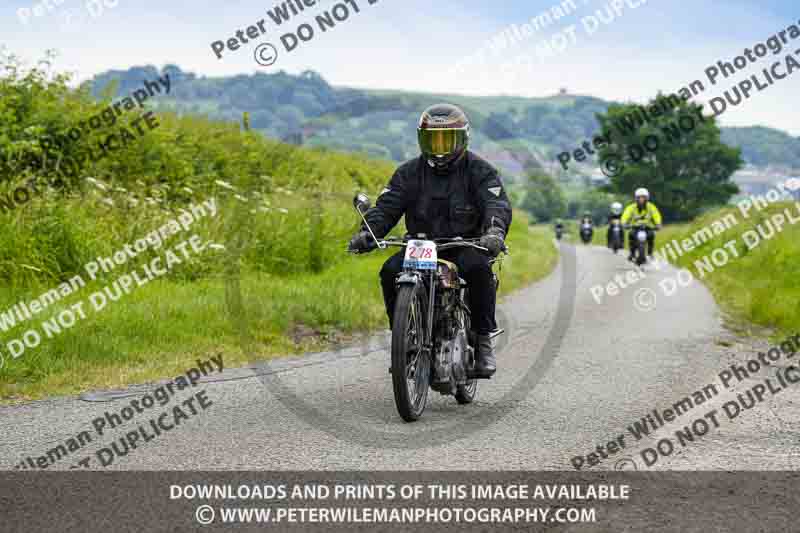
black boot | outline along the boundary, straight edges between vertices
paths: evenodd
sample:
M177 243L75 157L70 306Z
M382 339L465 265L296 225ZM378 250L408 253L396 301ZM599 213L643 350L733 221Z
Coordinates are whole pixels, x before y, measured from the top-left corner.
M475 371L476 377L483 378L490 378L496 371L496 359L491 338L487 335L477 335L476 344L476 354Z

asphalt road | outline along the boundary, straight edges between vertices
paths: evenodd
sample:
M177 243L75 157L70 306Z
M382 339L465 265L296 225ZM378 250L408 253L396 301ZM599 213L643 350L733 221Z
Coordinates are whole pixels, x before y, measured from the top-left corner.
M312 469L464 470L571 469L574 457L583 456L583 469L639 468L643 469L796 469L798 464L798 390L790 386L730 420L721 406L739 393L773 375L788 364L784 359L726 391L717 375L734 363L752 359L766 342L739 338L723 326L721 314L708 290L697 282L666 297L658 283L676 274L671 267L658 271L648 266L645 278L597 304L590 289L634 270L629 263L604 248L563 245L561 263L550 277L505 299L498 312L508 334L500 347L498 374L491 380L481 382L475 404L460 407L453 398L431 393L427 412L417 424L403 424L394 407L384 333L362 346L228 371L192 391L205 390L211 406L123 456L115 456L109 469L180 470L239 469L299 470ZM0 409L0 468L10 469L30 455L33 460L86 429L93 440L54 462L50 469L66 469L88 456L92 467L100 469L96 453L152 417L179 404L180 398L140 415L102 436L95 435L91 421L106 411L118 411L152 387L134 387L127 391L55 399ZM627 428L655 409L662 411L712 383L719 392L682 413L672 424L637 440ZM648 467L640 452L668 437L675 451ZM590 467L586 456L600 445L607 457ZM694 440L681 445L674 431L692 427ZM607 445L621 436L625 447Z

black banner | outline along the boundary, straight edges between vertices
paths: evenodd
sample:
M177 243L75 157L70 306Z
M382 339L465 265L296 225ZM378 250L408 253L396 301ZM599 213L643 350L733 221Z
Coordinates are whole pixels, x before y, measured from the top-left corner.
M0 531L79 531L83 532L261 530L286 531L492 531L499 530L552 531L698 531L796 531L800 474L784 472L593 472L307 472L5 472L0 477Z

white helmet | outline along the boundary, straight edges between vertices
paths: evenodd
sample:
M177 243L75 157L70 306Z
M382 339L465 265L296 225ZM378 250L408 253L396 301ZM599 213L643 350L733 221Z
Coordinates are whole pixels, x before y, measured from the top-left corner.
M648 190L645 188L639 188L635 191L634 195L635 199L641 196L643 196L647 199L649 200L650 195Z
M622 213L623 209L623 205L619 202L614 202L613 204L612 202L610 209L611 209L611 213L615 215L619 215Z

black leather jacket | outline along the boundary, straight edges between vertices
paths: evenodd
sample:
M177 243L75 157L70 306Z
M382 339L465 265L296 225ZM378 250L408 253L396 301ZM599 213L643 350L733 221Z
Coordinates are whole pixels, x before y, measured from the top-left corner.
M384 237L405 214L407 231L412 234L424 233L430 239L462 236L466 238L480 237L489 227L495 226L507 234L512 218L511 206L498 173L493 166L472 152L468 152L445 174L436 173L428 164L424 157L413 159L401 165L394 174L390 182L377 199L376 205L367 212L365 217L378 238Z

